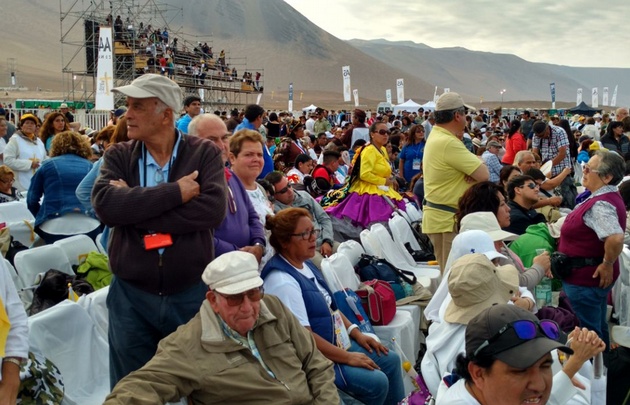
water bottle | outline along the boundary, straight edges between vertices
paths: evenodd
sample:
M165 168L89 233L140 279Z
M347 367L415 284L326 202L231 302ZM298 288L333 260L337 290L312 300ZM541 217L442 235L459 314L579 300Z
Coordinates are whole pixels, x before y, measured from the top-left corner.
M547 305L550 305L552 301L552 284L551 279L547 278L548 277L543 277L541 281L535 288L536 305L539 309Z

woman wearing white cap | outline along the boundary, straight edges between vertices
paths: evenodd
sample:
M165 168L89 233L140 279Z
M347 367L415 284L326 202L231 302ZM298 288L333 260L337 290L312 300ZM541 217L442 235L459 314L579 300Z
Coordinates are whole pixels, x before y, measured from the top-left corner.
M32 114L24 114L20 119L20 125L19 129L11 138L4 152L4 163L12 169L16 175L16 179L14 186L21 192L27 191L31 183L31 179L43 160L46 160L46 151L44 143L37 136L37 128L40 123L38 118Z

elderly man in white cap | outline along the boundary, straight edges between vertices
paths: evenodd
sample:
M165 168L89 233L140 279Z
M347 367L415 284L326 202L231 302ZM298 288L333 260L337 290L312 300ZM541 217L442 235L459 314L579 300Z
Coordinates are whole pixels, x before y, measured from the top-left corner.
M463 133L466 126L466 109L473 108L464 104L463 99L456 93L451 92L441 95L437 102L434 114L436 123L431 131L431 135L426 144L423 163L425 200L423 202L423 215L422 228L423 232L429 236L434 246L436 258L443 272L451 248L452 242L457 233L455 216L459 199L471 184L489 179L489 171L485 164L467 149L462 142Z
M161 75L145 74L127 85L112 90L127 96L127 129L131 141L112 145L104 155L104 162L92 192L93 206L99 218L112 229L108 245L110 266L114 275L108 295L110 364L110 383L112 387L124 376L141 367L154 355L158 342L195 316L207 290L199 278L205 267L214 257L213 229L219 226L225 217L227 198L221 151L209 141L181 134L174 126L174 117L181 104L181 90L175 82Z
M105 401L105 405L122 404L159 404L185 397L197 404L269 404L337 404L339 399L334 382L333 364L318 351L312 336L276 297L264 295L256 258L250 252L234 251L222 255L207 266L202 277L209 289L198 315L160 343L157 354L141 369L123 379Z

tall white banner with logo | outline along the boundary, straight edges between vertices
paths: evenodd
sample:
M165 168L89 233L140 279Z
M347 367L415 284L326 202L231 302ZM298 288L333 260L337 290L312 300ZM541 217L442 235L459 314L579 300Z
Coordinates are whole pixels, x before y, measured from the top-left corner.
M608 106L609 104L609 89L608 87L604 87L603 90L602 101L602 105L604 106Z
M96 101L95 110L114 110L114 96L111 90L113 87L113 52L112 31L111 27L100 27L98 51L97 68L97 81L95 103Z
M404 79L400 78L401 79L397 79L396 83L397 93L397 104L402 104L404 101Z
M438 87L436 85L435 87L433 101L436 102L437 102L438 97L437 94Z
M598 88L596 87L594 88L592 88L592 102L591 107L593 108L597 108L598 106L599 101L598 100Z
M390 104L392 103L392 94L391 89L387 89L386 92L386 102Z
M616 85L614 90L613 93L610 105L612 106L616 106L617 104L617 97L618 85Z
M342 69L343 82L343 86L344 102L350 102L351 100L351 93L350 72L350 67L348 66L343 66Z
M354 89L353 92L355 107L359 107L358 89Z
M582 96L583 90L582 88L578 88L577 90L576 105L578 105L582 102L583 98Z
M556 104L555 102L556 98L556 94L555 81L554 83L550 83L550 89L552 105L552 109L554 109L556 108Z
M291 112L293 111L293 82L289 83L288 98L288 111Z

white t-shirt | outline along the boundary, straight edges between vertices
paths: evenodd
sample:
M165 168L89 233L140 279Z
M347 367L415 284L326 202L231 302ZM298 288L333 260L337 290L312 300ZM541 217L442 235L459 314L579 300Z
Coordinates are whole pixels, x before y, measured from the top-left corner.
M460 379L446 391L443 395L439 395L436 401L436 405L480 405L480 403L470 394L466 388L464 379Z
M264 192L258 187L254 190L246 190L253 206L259 217L259 219L264 226L266 222L266 215L273 215L273 209L270 202Z
M301 289L298 282L290 275L282 271L274 270L265 278L264 285L265 293L271 294L277 296L282 302L286 306L291 309L292 313L297 317L301 325L310 327L308 316ZM296 270L306 277L314 281L320 291L323 294L328 306L332 304L332 298L328 293L325 288L318 283L312 271L306 264L301 268L297 268L293 266Z

